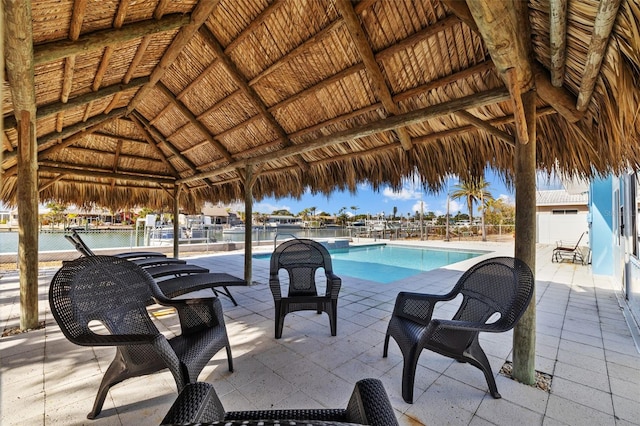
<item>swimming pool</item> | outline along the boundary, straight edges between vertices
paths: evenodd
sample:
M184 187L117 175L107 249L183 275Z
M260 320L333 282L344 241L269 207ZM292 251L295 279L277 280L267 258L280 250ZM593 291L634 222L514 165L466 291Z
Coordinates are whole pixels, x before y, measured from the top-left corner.
M427 271L476 257L486 252L431 249L381 244L377 245L361 246L330 250L334 271L338 275L364 279L384 284L410 277L422 272ZM254 258L269 260L270 254L253 255Z

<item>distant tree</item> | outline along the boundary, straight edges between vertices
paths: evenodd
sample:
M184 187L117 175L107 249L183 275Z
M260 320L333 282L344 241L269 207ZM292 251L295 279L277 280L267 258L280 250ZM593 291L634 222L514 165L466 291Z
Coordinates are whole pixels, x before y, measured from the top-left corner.
M485 219L487 223L492 225L513 224L515 216L515 206L507 203L501 198L489 200L486 204L485 211Z
M398 209L395 205L393 208L393 215L392 220L395 220L396 218L397 213Z
M354 218L355 218L357 214L357 210L359 210L359 207L357 206L351 206L350 209L353 210L354 214Z
M487 189L490 184L483 179L485 178L481 178L477 181L463 181L455 186L453 191L450 196L455 199L464 199L466 200L469 213L469 221L473 224L473 211L474 203L482 199L487 200L493 199L493 197Z
M279 209L281 210L276 210L271 213L274 215L278 215L293 216L293 214L289 211L285 209Z
M342 207L339 211L337 215L337 218L340 224L345 225L348 217L346 213L347 209L346 207Z
M49 213L45 214L45 216L52 225L56 225L64 221L64 212L66 209L66 205L54 202L46 203L46 208L49 209Z

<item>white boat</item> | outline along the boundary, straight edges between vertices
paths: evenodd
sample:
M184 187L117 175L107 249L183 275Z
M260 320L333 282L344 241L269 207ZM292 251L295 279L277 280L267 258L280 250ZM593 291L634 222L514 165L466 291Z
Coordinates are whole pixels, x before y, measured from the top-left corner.
M222 231L223 234L244 234L245 232L245 226L241 225L236 225L238 226L233 226L229 228L224 228Z
M303 221L299 217L280 215L272 215L267 219L266 226L270 228L279 230L284 229L301 229L303 226Z

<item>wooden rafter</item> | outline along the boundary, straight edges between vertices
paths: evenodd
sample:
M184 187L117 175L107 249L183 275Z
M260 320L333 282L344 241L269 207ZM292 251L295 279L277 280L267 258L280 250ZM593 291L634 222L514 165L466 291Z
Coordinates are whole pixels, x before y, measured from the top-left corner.
M469 123L478 128L485 131L491 135L508 143L514 146L515 142L514 137L501 130L496 128L490 124L468 112L463 110L454 113L458 116Z
M140 114L136 112L133 115L134 117L144 128L146 130L145 135L148 134L153 140L162 142L172 153L174 155L188 167L193 173L197 173L198 171L194 163L190 159L185 156L166 138L153 126L149 124L147 120Z
M38 191L41 192L45 190L64 178L67 175L65 174L61 174L56 177L52 179L46 183L39 187Z
M175 37L154 69L150 76L150 81L145 85L141 89L130 102L127 111L127 115L132 112L146 95L160 80L164 75L167 69L171 66L182 50L191 40L193 36L204 23L215 8L216 8L220 0L200 0L194 9L189 19L187 24L183 26ZM168 18L162 18L163 21Z
M567 14L567 0L549 0L550 12L550 41L551 63L551 84L556 87L562 87L564 80L564 74L566 58L566 36Z
M159 156L161 160L168 168L171 172L173 176L177 178L179 177L179 173L171 163L162 150L158 145L158 144L147 128L140 120L137 114L131 114L132 121L136 126L142 133L147 141L147 142L152 148Z
M152 34L175 30L188 24L190 19L189 15L175 14L164 17L160 20L150 20L124 25L119 29L108 29L96 31L85 35L81 35L76 41L66 40L55 41L34 46L34 64L38 65L62 59L72 55L82 54L94 50L105 48L106 46L115 45L126 42Z
M197 119L197 118L182 101L178 100L171 90L165 86L161 81L156 86L178 109L187 119L210 143L221 155L229 161L233 161L233 158L221 142L214 137L206 126Z
M113 111L109 114L94 117L86 122L77 123L64 129L61 133L55 132L39 137L37 142L38 146L39 156L49 154L49 150L55 148L60 149L65 146L64 144L69 142L72 143L85 136L93 130L102 126L115 119L122 117L124 114L124 109L120 109ZM48 149L44 149L44 146L58 139L62 139L62 142ZM5 154L5 161L12 159L15 155L15 150L14 152Z
M329 36L344 23L339 19L332 22L308 39L286 54L261 72L247 83L251 86L257 84L262 79L270 75L294 58L303 53L310 47L317 43L321 43L323 39Z
M266 7L259 15L252 19L251 23L240 32L236 37L225 49L225 53L228 54L247 37L253 33L253 30L263 24L263 23L272 13L284 3L282 0L274 0L271 4Z
M253 88L250 87L245 76L238 69L229 56L225 54L222 47L214 35L208 28L202 27L200 32L203 37L212 48L217 57L233 81L238 87L259 111L259 115L263 117L276 132L280 138L284 141L284 146L291 146L292 144L286 132L268 109L266 105ZM296 156L294 159L299 166L305 171L309 169L308 165L301 156Z
M529 133L527 129L527 124L524 106L522 100L522 93L517 74L516 68L509 68L505 73L508 88L512 98L516 126L516 130L518 135L518 140L522 143L526 144L529 140L528 139Z
M310 162L310 166L314 166L326 164L331 164L339 161L357 158L367 155L373 155L402 148L399 142L389 144L359 151L317 160ZM444 138L449 138L462 135L467 133L479 131L478 127L471 125L467 125L443 131L437 132L424 136L417 137L413 139L415 145L427 145ZM514 122L514 115L508 115L490 120L487 122L493 126L508 124ZM260 174L265 175L293 171L296 166L285 166L262 171ZM557 114L557 111L551 107L543 107L538 109L536 114L540 117L550 115ZM240 177L221 180L216 180L213 185L222 185L234 182L240 180ZM242 152L237 155L241 157L247 152Z
M417 124L439 116L447 115L460 110L476 108L505 101L510 99L509 92L505 89L500 88L456 99L443 103L397 115L353 129L349 129L326 136L305 144L292 146L249 159L238 160L231 164L213 171L204 172L187 178L183 178L178 181L184 183L229 172L250 164L257 164L308 152L345 142L354 139L365 137L398 128Z
M393 100L391 91L377 62L368 40L367 40L359 19L354 10L352 3L348 0L336 0L336 6L345 22L346 27L365 66L370 79L373 90L376 97L383 105L386 111L392 115L396 115L400 113L398 106ZM406 129L399 128L394 130L405 150L410 150L412 147L411 139Z
M38 169L42 172L59 173L74 175L86 176L96 178L114 179L136 181L152 182L160 184L174 184L176 180L169 178L163 178L148 174L125 172L121 172L115 173L108 169L103 169L91 167L82 167L72 164L66 164L59 162L49 162L43 161Z
M268 111L272 113L285 107L311 94L338 82L341 81L351 75L358 73L366 68L364 64L358 63L343 70L307 88L284 99L278 103L273 105L268 108Z
M581 119L583 114L575 108L576 103L574 95L562 87L556 87L552 85L548 73L544 72L536 63L531 63L532 71L535 75L535 81L537 93L540 98L555 108L559 114L572 123ZM463 1L455 0L440 0L474 31L482 35L467 4Z
M105 87L95 92L89 92L85 94L74 97L67 102L57 102L41 106L38 108L36 116L38 120L47 118L60 112L64 112L77 107L88 104L93 101L100 100L119 93L125 92L143 85L149 81L148 77L139 77L126 84L117 84ZM16 118L8 117L4 119L4 129L16 128Z
M401 102L413 97L426 93L432 90L437 89L449 84L455 83L475 74L489 71L496 68L491 60L487 60L455 73L437 79L395 95L393 97L394 102Z
M598 76L600 71L613 26L616 19L621 0L600 0L597 14L593 29L585 66L579 90L576 108L580 111L585 111L590 103Z
M153 158L143 155L124 154L121 148L119 152L117 149L115 153L101 151L100 154L117 156L120 160L129 160L142 161L159 165L164 164L161 159ZM72 145L65 148L67 152L77 153L85 155L93 153L95 154L97 153L96 149L79 146L74 146ZM117 172L117 163L115 169L111 171ZM146 142L143 143L147 144Z

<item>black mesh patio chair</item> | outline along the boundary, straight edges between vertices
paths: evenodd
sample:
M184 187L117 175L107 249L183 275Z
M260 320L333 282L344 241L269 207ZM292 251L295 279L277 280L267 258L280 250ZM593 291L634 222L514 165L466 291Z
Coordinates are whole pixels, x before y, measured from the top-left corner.
M319 313L326 312L329 317L332 336L336 336L337 328L337 300L341 285L341 279L333 273L331 258L328 251L322 244L310 239L294 239L285 242L278 246L271 256L269 285L275 302L275 339L281 338L284 324L284 317L290 312L306 310L315 310ZM316 286L316 273L319 269L323 269L326 277L326 289L324 295L319 295ZM282 284L279 277L279 273L282 268L288 273L288 291L286 296L282 296Z
M52 280L49 291L50 308L55 319L68 340L82 346L116 346L116 354L101 382L89 419L95 418L100 412L109 388L129 378L150 374L168 368L172 373L179 392L186 384L196 382L201 371L220 349L226 348L229 371L233 371L233 361L219 298L207 298L183 300L172 300L165 298L154 280L145 270L126 260L108 256L93 256L80 258L65 263ZM181 334L170 339L161 334L152 321L146 307L146 302L153 297L160 304L176 308L180 320ZM96 322L104 326L107 332L95 332L93 327Z
M513 328L528 306L534 291L534 277L529 267L521 260L510 257L496 257L479 262L464 273L449 293L441 295L401 292L397 296L393 313L389 323L384 342L383 357L388 355L389 338L393 337L401 350L404 361L402 381L402 397L408 403L412 403L415 373L418 359L424 348L461 362L467 362L480 369L484 373L491 395L495 398L500 398L490 364L478 340L479 332L504 332ZM432 314L437 303L455 299L458 295L462 296L461 304L452 319L433 319Z
M369 378L360 380L356 383L350 399L345 409L294 409L243 411L237 411L225 412L223 406L211 384L201 382L189 384L183 389L163 420L162 425L180 424L213 423L218 422L225 425L264 425L277 424L282 425L351 424L383 426L394 426L398 424L395 414L381 380Z

